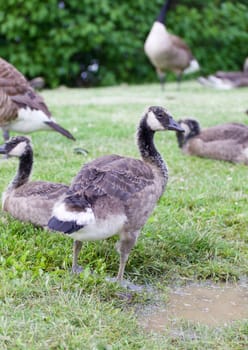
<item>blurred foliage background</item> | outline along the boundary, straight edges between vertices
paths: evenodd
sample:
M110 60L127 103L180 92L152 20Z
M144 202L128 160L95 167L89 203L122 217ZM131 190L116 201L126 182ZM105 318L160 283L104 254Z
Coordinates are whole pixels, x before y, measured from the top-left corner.
M131 83L142 83L150 81L156 81L156 75L143 50L144 41L164 1L160 0L149 1L143 0L121 0L117 1L107 0L47 0L43 2L36 0L0 0L0 56L8 60L29 78L41 75L45 78L48 87L55 87L61 84L71 86L112 85L124 82ZM241 70L245 58L248 54L248 1L194 0L174 0L167 16L167 28L172 32L182 37L188 43L201 66L201 74L205 75L220 70ZM169 79L175 78L171 72Z

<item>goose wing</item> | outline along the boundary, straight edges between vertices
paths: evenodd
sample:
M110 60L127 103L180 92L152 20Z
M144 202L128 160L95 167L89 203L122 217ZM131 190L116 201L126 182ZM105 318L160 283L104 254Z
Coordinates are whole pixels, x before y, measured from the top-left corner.
M17 117L18 110L17 105L13 103L11 99L5 91L0 86L0 126L4 126L7 125L13 120Z
M25 77L12 65L6 61L4 59L0 58L0 88L5 91L5 93L9 95L10 96L14 96L16 95L25 93L25 92L29 86L29 84Z
M243 124L237 123L227 123L225 124L219 125L207 128L202 130L200 134L200 138L205 142L208 142L220 140L235 140L238 142L248 142L248 126Z
M171 34L171 38L173 45L174 45L180 49L182 49L187 52L190 58L193 58L192 52L191 51L187 44L179 37L175 35Z
M6 112L10 109L11 102L12 104L12 109L17 110L17 107L28 107L31 109L42 110L48 117L52 116L46 105L42 97L34 91L22 73L21 73L12 65L6 61L0 58L0 86L1 94L8 96L8 104L6 108ZM4 113L6 115L9 113Z
M31 181L33 182L28 182L15 190L15 196L18 197L38 197L45 200L46 199L55 199L66 192L69 188L69 186L63 184L41 181Z
M71 233L95 221L95 216L93 210L98 200L104 200L105 205L112 203L125 202L136 193L142 191L145 187L153 185L154 176L150 167L140 160L129 158L125 158L114 155L102 157L84 166L75 178L64 200L54 207L53 215L48 224L48 228L66 233Z
M33 110L40 110L45 113L48 118L52 117L51 116L51 112L48 109L44 101L43 97L38 94L29 86L24 93L20 95L20 94L13 96L11 96L11 100L20 108L22 107L24 108L28 107Z
M93 203L100 196L110 196L118 199L122 201L126 201L134 194L142 190L147 186L152 185L154 177L153 173L150 167L141 160L114 155L112 156L106 156L85 165L78 174L71 185L70 190L73 193L84 194L88 201Z

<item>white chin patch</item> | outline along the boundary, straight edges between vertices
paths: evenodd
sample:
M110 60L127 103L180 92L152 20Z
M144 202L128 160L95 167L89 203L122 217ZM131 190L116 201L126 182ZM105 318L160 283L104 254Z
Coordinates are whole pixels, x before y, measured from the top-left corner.
M184 137L187 137L189 134L191 130L190 130L189 126L185 123L181 122L180 125L184 130L185 132L184 133Z
M151 111L148 112L147 123L150 128L150 129L154 131L165 130L165 128L163 126L158 120L155 115L155 114Z
M12 149L8 154L10 156L21 157L25 151L25 150L27 143L24 141L23 141L19 143L18 142L17 146Z

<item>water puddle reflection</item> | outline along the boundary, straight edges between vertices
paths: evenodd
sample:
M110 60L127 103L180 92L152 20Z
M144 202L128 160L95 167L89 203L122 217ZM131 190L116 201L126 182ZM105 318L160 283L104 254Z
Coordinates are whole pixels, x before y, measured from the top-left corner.
M165 327L167 325L178 320L184 320L211 326L226 325L231 322L248 318L248 286L220 284L218 285L192 285L171 290L169 294L168 302L165 307L154 310L150 310L148 314L141 316L141 323L146 329L156 331L162 331Z

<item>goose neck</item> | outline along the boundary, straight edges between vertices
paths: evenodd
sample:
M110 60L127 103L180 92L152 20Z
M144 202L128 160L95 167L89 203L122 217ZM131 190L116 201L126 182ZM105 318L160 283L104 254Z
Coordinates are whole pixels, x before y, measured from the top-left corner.
M144 118L143 118L138 129L137 136L138 147L142 158L144 162L146 162L159 169L163 176L163 177L167 178L168 176L168 172L166 164L160 154L157 150L154 143L154 131L149 128L146 123L146 119Z
M169 0L165 1L165 2L156 20L156 21L161 23L164 24L165 22L167 11L169 7L170 3L170 0Z
M28 181L32 170L33 160L33 154L31 150L30 151L20 157L19 161L19 165L18 170L16 175L12 181L10 185L11 188L16 188L22 185Z

